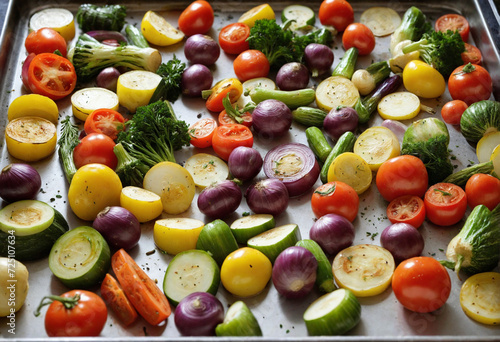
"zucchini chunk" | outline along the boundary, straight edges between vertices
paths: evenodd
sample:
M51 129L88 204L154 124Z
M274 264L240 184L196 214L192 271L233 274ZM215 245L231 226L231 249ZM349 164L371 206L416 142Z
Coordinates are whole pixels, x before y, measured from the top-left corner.
M255 317L246 304L242 301L236 301L228 309L223 322L217 325L215 330L216 336L262 336L262 332L258 322Z
M30 260L36 260L47 256L56 240L63 234L69 230L68 224L65 218L55 209L49 205L43 202L35 200L23 200L9 204L0 211L0 241L8 241L10 236L15 236L15 255L16 259L21 261ZM0 244L0 256L8 256L9 246L7 242Z
M269 214L252 214L254 215L245 216L238 219L233 222L230 227L233 234L237 242L242 244L246 244L248 240L253 237L270 229L275 227L275 220L273 216Z
M288 224L270 229L249 239L247 243L249 247L255 248L267 256L273 264L279 254L288 247L293 246L301 239L299 227L295 224Z

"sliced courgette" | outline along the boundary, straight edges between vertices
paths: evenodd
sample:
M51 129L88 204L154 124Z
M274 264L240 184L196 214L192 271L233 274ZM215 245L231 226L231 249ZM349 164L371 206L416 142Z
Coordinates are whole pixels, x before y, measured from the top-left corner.
M500 273L494 272L484 272L472 276L467 279L461 287L460 296L460 303L463 310L468 317L480 323L491 325L500 325L500 296L498 295L500 292Z
M301 28L314 25L316 19L314 11L310 8L306 6L300 5L289 5L283 9L281 16L282 22L284 23L288 21L293 20L293 21L289 28L290 30L294 31Z
M324 292L331 292L336 289L333 275L332 266L328 258L317 242L313 240L309 239L302 239L296 243L296 246L300 246L305 248L309 250L315 257L318 263L316 280L315 283L320 290Z
M166 271L163 284L163 289L166 296L173 305L177 305L183 298L192 293L197 292L207 292L216 295L220 282L220 270L214 259L205 251L193 249L179 253L171 260Z
M248 246L258 250L268 257L273 264L279 254L285 249L295 245L301 238L300 231L297 224L288 224L273 228L249 239L247 243Z
M0 244L0 256L8 257L9 253L9 248L10 244L6 243L9 239L8 236L15 236L15 255L16 259L22 261L39 259L48 255L55 241L63 234L70 229L64 217L55 209L49 205L43 202L35 200L24 200L9 204L0 211L0 241L6 241Z
M91 227L86 226L82 226L73 229L62 235L54 244L49 255L49 267L53 274L66 286L73 289L80 288L88 288L97 284L103 280L111 265L111 258L109 246L102 235L96 230Z
M164 219L155 220L153 235L155 243L161 250L171 255L175 255L181 252L196 248L197 241L200 233L203 228L204 224L202 221L190 218L168 218Z
M197 240L196 248L209 252L213 258L214 258L218 265L222 265L225 258L232 252L239 248L238 244L229 227L224 221L218 219L206 224L202 229Z
M361 315L361 306L355 295L349 289L339 289L324 295L313 302L305 311L303 317L309 335L313 336L328 335L341 335L347 332L353 328L359 323Z
M229 169L227 164L221 159L213 155L205 153L197 153L189 158L186 162L184 166L192 176L196 186L200 187L202 189L212 184L213 183L227 179L229 175Z
M246 304L242 301L237 301L231 305L227 311L223 322L217 325L215 330L216 336L262 336L262 332L259 324L257 320Z
M242 244L246 244L248 240L253 237L270 229L275 227L275 220L273 216L269 214L252 214L254 215L245 216L238 219L233 222L230 227L233 234L237 242Z

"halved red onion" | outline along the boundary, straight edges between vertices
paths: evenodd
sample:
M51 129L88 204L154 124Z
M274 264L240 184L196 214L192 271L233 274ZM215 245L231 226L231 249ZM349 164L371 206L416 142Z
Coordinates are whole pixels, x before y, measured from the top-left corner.
M198 207L202 213L213 218L222 218L234 212L240 205L242 198L242 193L238 185L234 182L230 180L224 180L210 185L204 189L199 195L197 201Z
M0 197L8 202L15 202L21 200L33 199L37 195L41 188L41 178L37 170L29 164L19 163L12 163L3 168L0 174Z
M174 313L174 321L177 328L182 335L187 336L211 336L215 335L215 327L224 321L224 309L222 303L212 294L205 292L195 292L184 297L177 306Z
M287 209L289 201L289 197L287 188L279 179L267 178L251 184L247 189L245 196L249 208L256 214L270 214L276 217Z
M303 247L299 246L293 246L287 248L278 255L273 266L272 273L272 280L275 287L278 292L285 297L293 299L300 298L310 293L316 280L316 274L318 263L315 257L310 251Z
M268 178L278 179L284 183L288 191L290 197L299 196L310 190L319 177L320 169L319 165L312 150L306 145L299 143L286 143L275 147L268 152L264 159L264 172Z

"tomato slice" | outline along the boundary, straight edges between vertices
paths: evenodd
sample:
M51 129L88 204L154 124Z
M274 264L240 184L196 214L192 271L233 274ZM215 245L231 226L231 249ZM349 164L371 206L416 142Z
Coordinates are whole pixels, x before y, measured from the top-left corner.
M229 93L230 102L233 103L240 97L243 92L243 88L242 84L238 79L234 78L229 78L218 82L212 88L206 102L206 108L211 111L216 112L220 112L225 109L223 104L223 100Z
M480 50L476 47L470 44L466 43L465 44L465 50L461 55L463 62L464 65L470 63L480 65L481 63L482 58L482 54Z
M390 202L387 208L387 216L391 223L406 223L411 225L416 228L422 225L426 217L424 201L420 197L412 195L406 195L397 198Z
M28 81L30 90L34 93L46 96L54 100L60 99L70 94L75 89L77 77L74 66L72 64L68 59L52 53L42 53L35 56L29 65L28 74Z
M114 140L117 138L118 133L124 130L124 124L125 120L123 116L118 112L112 109L102 108L93 111L87 118L84 125L84 129L86 134L95 133L99 133L104 134L108 136Z
M434 224L442 226L449 226L457 223L464 217L467 206L467 198L464 190L460 187L451 183L438 183L431 186L427 191L425 195L424 200L427 218Z
M445 14L436 20L435 27L436 31L446 32L447 30L456 31L458 30L464 42L467 42L469 37L470 27L468 22L466 18L458 14Z
M223 159L227 161L231 152L237 147L241 146L252 147L253 145L253 135L249 128L241 124L228 124L221 126L217 127L213 136L212 146L217 155Z
M235 124L239 123L236 120L227 114L226 110L224 110L219 114L218 119L219 126L220 125ZM252 116L250 112L246 112L242 114L241 119L244 120L240 123L250 128L253 122Z
M219 34L219 44L223 51L229 54L239 54L244 51L249 49L249 44L246 40L250 34L250 28L247 24L243 23L232 23L222 28Z
M200 148L204 148L212 146L212 140L214 132L217 127L217 122L212 118L204 118L199 120L193 124L189 127L189 131L191 138L190 143L194 146Z

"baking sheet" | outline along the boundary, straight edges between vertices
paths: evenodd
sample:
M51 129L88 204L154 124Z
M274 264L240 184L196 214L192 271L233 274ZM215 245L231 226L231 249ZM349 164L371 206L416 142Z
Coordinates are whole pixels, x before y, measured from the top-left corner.
M360 324L344 336L322 337L308 337L302 318L303 311L321 294L314 291L302 300L289 300L279 296L271 283L258 296L243 299L260 323L264 337L235 339L247 341L295 341L310 340L333 341L431 340L450 341L488 341L499 340L500 328L482 325L467 318L459 306L459 291L462 283L451 270L452 292L447 302L440 310L427 314L419 314L406 310L399 304L390 288L378 296L360 299L362 306L362 315ZM0 121L0 132L3 137L8 105L18 96L25 93L20 82L21 66L25 56L24 44L30 15L46 7L66 7L75 14L80 2L21 0L9 3L2 34L0 60L0 103L3 115ZM498 48L498 15L491 2L483 0L471 1L442 1L438 3L397 1L384 2L402 15L410 5L417 5L432 21L444 13L457 12L466 16L471 25L471 42L481 49L484 59L483 64L490 72L494 81L494 98L500 97L500 66ZM15 315L15 334L8 333L7 318L0 318L0 337L26 340L46 337L42 315L34 318L33 312L44 295L64 293L68 290L49 271L46 258L35 262L24 262L30 273L30 289L24 308ZM182 338L175 327L172 315L162 326L154 327L140 319L130 327L124 328L110 310L106 325L99 338L91 340L149 340L190 341L211 340L215 337ZM56 153L45 160L33 164L42 175L42 190L37 198L54 206L67 218L71 228L92 223L78 220L67 205L67 185ZM380 196L374 183L370 189L360 196L360 207L358 217L354 222L356 233L354 244L365 243L379 244L380 233L390 223L385 215L386 202ZM153 222L143 224L140 244L129 252L142 268L161 286L168 263L172 257L155 248L152 236ZM309 203L313 189L322 184L319 180L307 194L291 199L288 211L276 218L276 224L298 223L303 238L308 238L308 232L314 219ZM444 251L450 239L459 231L464 222L443 229L426 222L420 229L426 244L422 255L445 259ZM191 1L137 3L125 2L128 9L128 23L140 22L145 11L151 9L159 12L175 25L179 14ZM220 29L228 23L236 21L243 12L262 3L245 1L210 1L216 14L214 23L209 35L216 38ZM457 128L449 126L451 138L450 148L456 159L452 162L460 169L477 161L473 147L466 142ZM216 117L205 109L203 100L179 98L173 105L177 116L190 124L202 117ZM263 140L256 137L255 146L264 157L266 151L279 144L291 141L306 143L303 127L294 123L289 133L278 140ZM389 59L388 44L390 37L377 38L377 45L372 55L358 58L357 68L368 66L372 61ZM227 77L233 77L232 62L234 57L222 53L216 65L212 67L214 82ZM164 61L171 59L174 54L185 62L181 43L171 47L160 48ZM208 223L209 219L198 211L195 198L190 209L179 216L196 218ZM352 1L356 22L364 9L383 3ZM239 299L228 293L221 284L217 296L226 307ZM191 147L175 153L180 164L193 154L202 151ZM58 101L61 118L72 114L69 98ZM442 98L422 101L438 110L450 98L447 92ZM225 220L229 224L249 210L244 199L237 211ZM335 56L333 68L344 54L339 35L336 40L333 50ZM2 138L0 167L16 161L9 156ZM269 1L279 18L281 9L293 2ZM321 1L295 1L311 7L317 12ZM376 125L383 120L375 114L369 125ZM316 86L321 79L314 79L309 85ZM257 179L265 178L262 170ZM422 112L416 119L428 116ZM222 340L231 340L234 338L216 338ZM145 255L154 249L155 254Z

